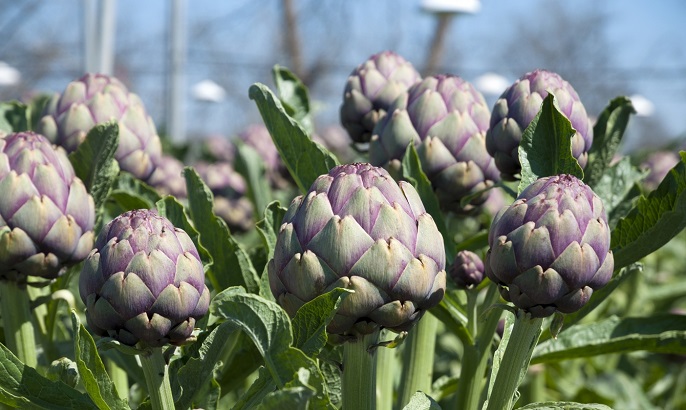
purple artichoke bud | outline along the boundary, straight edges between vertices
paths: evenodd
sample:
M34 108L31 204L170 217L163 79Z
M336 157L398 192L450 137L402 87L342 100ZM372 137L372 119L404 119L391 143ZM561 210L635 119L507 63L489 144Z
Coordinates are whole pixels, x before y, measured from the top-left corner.
M546 70L535 70L524 75L503 92L493 108L489 129L486 138L486 146L489 154L495 158L496 166L500 171L503 178L513 180L521 170L518 153L518 148L524 131L540 110L543 100L548 96L548 91L552 91L555 96L561 113L569 119L576 132L572 139L572 154L578 161L582 169L587 165L587 153L590 149L593 141L593 130L591 122L578 95L571 85L557 74Z
M119 126L119 144L115 156L121 169L130 172L139 179L147 180L154 170L155 165L161 156L161 143L152 119L148 115L141 100L136 94L132 93L116 78L100 74L87 74L79 79L70 83L58 99L53 99L46 107L38 129L55 143L63 147L69 152L74 151L94 126L112 120L117 121Z
M448 75L440 75L427 78L411 87L406 95L401 95L394 103L387 116L378 123L370 144L369 151L371 163L375 165L383 165L392 169L398 168L409 142L416 145L422 168L428 177L443 208L458 213L469 213L478 211L481 204L486 201L488 194L476 195L464 208L461 204L462 199L492 186L500 178L493 159L485 149L485 138L490 114L484 98L471 84L456 76Z
M672 168L678 164L681 159L679 155L675 152L667 151L658 151L649 155L646 160L641 165L641 167L648 170L649 172L648 176L642 182L647 190L655 190Z
M151 210L133 210L116 217L103 228L82 269L79 284L80 297L86 306L86 317L90 328L96 334L113 338L127 345L141 344L150 347L159 347L166 344L181 345L189 340L196 322L207 313L211 294L204 282L203 266L195 246L186 232L173 226L170 221Z
M253 217L253 209L252 204L249 199L245 196L247 191L247 184L242 176L234 170L230 164L226 162L220 162L212 164L202 163L195 164L195 168L200 176L214 195L214 201L213 210L215 214L224 220L232 231L246 231L252 227Z
M278 234L274 257L267 265L271 289L278 303L292 316L305 303L337 287L353 289L355 293L347 297L327 329L329 333L343 337L368 333L378 327L399 331L407 330L420 318L425 311L440 302L446 289L445 254L442 238L432 218L426 211L415 189L407 182L396 183L385 170L366 164L357 163L335 167L327 174L317 178L306 195L297 197L291 204Z
M95 216L94 203L81 180L77 177L64 149L52 145L44 136L31 132L20 132L0 137L0 280L9 280L21 284L26 283L28 275L50 279L58 277L64 266L68 266L85 259L92 247L94 238L93 228Z
M150 185L158 190L163 195L171 195L177 198L187 198L187 191L185 179L183 175L184 165L181 161L174 157L169 155L162 155L156 166L155 170L147 182Z
M235 158L235 147L231 141L225 137L220 135L213 135L203 140L203 153L205 154L214 161L220 161L233 162Z
M267 172L272 186L276 188L285 188L288 184L288 172L285 165L282 160L267 128L262 124L254 124L249 126L244 130L238 134L239 139L249 146L255 149L260 155L264 161Z
M409 87L421 80L421 76L411 64L398 54L390 51L385 51L374 55L355 69L348 78L344 89L343 102L340 108L340 115L341 123L354 142L363 143L369 142L375 125L386 113L396 98L407 91Z
M312 135L312 139L325 147L336 155L342 163L347 163L352 162L356 154L350 145L350 141L346 132L345 129L338 125L330 125L323 128L317 133Z
M488 239L490 247L485 262L485 274L500 286L502 296L516 306L529 312L535 317L543 317L551 315L556 311L571 313L580 309L589 299L593 291L605 285L611 278L614 266L613 254L610 250L610 231L605 210L601 200L590 188L572 175L559 175L539 179L524 190L512 205L500 211L491 225Z
M473 252L465 250L458 252L449 272L449 274L458 287L463 289L472 288L479 285L484 280L484 266L483 262L479 256Z

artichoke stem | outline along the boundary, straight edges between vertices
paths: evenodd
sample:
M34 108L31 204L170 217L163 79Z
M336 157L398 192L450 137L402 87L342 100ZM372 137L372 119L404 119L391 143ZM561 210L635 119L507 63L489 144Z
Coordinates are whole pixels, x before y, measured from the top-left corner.
M376 392L377 396L377 410L391 410L393 406L393 391L395 377L396 361L396 354L397 350L394 348L379 347L377 350L377 388ZM393 333L384 329L381 333L381 340L394 339Z
M31 320L30 302L27 290L19 287L15 282L2 280L0 282L0 303L4 328L5 342L7 346L18 358L22 362L26 365L33 368L37 367L37 359L34 329Z
M487 410L510 410L513 405L513 398L520 383L527 370L535 347L542 331L542 318L532 318L530 314L521 309L518 309L513 328L499 367L496 378L488 399Z
M363 409L376 410L376 354L377 347L373 347L378 343L379 337L379 331L377 328L373 333L361 336L354 342L346 342L344 346L343 359L342 398L344 409Z
M118 365L115 361L110 358L105 358L105 364L107 368L107 371L116 389L119 398L126 400L128 400L129 396L129 383L128 376L127 372Z
M174 410L174 403L168 371L168 367L163 356L161 348L157 347L152 349L151 355L140 355L141 362L153 410Z
M417 391L421 391L430 396L432 389L433 368L437 327L438 319L427 311L417 324L415 328L409 331L408 339L405 343L405 349L404 353L400 395L400 408L404 407L410 400L410 399Z
M475 290L468 290L468 307L469 321L475 344L465 344L461 365L460 378L453 408L463 410L478 410L480 402L485 379L485 375L494 335L501 315L490 312L480 326L476 326L479 319L476 301L479 293ZM482 306L487 308L499 298L496 285L491 285Z

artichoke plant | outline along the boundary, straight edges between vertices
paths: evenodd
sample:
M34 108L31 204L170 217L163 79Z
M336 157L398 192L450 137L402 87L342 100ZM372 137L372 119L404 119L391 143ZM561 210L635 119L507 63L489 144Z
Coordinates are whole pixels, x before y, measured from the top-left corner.
M52 279L58 277L64 267L82 261L91 250L94 238L93 229L95 217L94 203L81 180L76 176L64 150L51 144L44 136L31 132L18 132L0 137L0 209L0 279L25 284L28 276Z
M676 152L668 151L657 151L652 153L651 153L641 165L641 167L649 172L647 176L643 181L644 187L648 190L655 190L672 168L678 164L681 158Z
M86 306L86 318L92 331L101 336L108 336L130 346L138 344L149 347L159 347L166 344L181 345L189 340L197 320L208 312L210 293L204 281L204 271L197 249L186 232L173 226L170 221L151 210L133 210L118 216L104 227L82 268L79 284L80 297Z
M294 199L285 215L277 239L274 256L268 265L270 287L277 301L292 317L304 303L337 287L353 289L355 293L347 297L327 329L330 334L341 336L343 340L370 333L381 328L399 331L407 330L420 318L425 311L439 303L443 296L446 284L445 255L442 238L433 219L426 211L415 189L406 182L396 183L384 169L361 163L336 166L326 175L318 177L306 195Z
M347 80L344 91L343 102L340 108L340 117L341 123L354 142L361 143L369 142L376 123L384 116L395 99L402 94L406 92L409 87L421 80L421 76L413 66L401 56L391 51L385 51L373 55L367 60L352 71Z
M448 272L450 276L459 288L464 289L476 287L484 280L484 264L480 257L475 253L467 250L458 252L453 263Z
M146 180L150 177L161 155L161 143L153 121L147 113L141 100L136 94L132 93L116 78L101 74L87 74L79 79L70 83L61 95L55 96L46 107L38 129L54 143L63 147L69 152L74 151L85 138L90 129L99 124L114 120L119 124L119 144L115 156L121 169L130 172L139 179Z
M393 103L387 116L380 121L375 128L369 148L370 162L374 165L397 169L409 143L415 143L423 170L431 182L442 207L446 210L463 214L476 212L488 197L488 189L500 178L492 158L485 149L485 138L490 114L484 98L471 84L457 76L449 75L439 75L426 78L413 86ZM468 196L472 198L463 206L462 200Z
M613 254L610 250L610 230L602 201L591 189L576 177L566 174L538 179L521 193L512 205L501 210L495 218L490 228L488 240L490 248L485 261L485 274L499 285L502 296L519 308L531 313L532 317L543 317L551 315L556 311L570 313L577 311L588 301L593 291L605 285L611 278L614 266Z
M247 188L247 184L244 178L238 173L233 168L228 162L219 162L211 164L200 162L194 166L199 175L203 180L214 195L213 212L218 216L224 220L232 231L246 231L253 225L253 207L251 201L246 197Z
M494 159L503 179L514 180L521 171L518 153L518 148L524 131L540 110L543 101L550 90L555 96L561 113L569 119L576 132L572 138L572 153L583 169L586 165L588 158L587 153L590 149L593 141L593 130L591 121L577 93L571 85L556 73L545 70L535 70L524 75L502 93L494 106L486 139L486 147L489 153Z

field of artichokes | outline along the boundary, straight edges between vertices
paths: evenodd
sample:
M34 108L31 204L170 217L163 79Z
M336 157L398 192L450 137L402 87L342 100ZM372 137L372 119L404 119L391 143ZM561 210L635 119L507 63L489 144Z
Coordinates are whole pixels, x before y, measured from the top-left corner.
M686 290L683 266L686 219L686 155L668 151L642 158L617 154L634 110L628 97L616 97L599 113L588 113L573 86L556 73L542 69L523 74L490 107L476 87L454 73L422 77L409 61L395 53L384 50L354 68L341 88L340 125L317 128L307 89L286 67L273 68L274 90L259 82L246 91L264 119L232 138L217 136L176 146L158 132L140 97L114 77L90 73L65 85L63 93L0 104L0 306L2 322L0 353L0 403L7 408L34 409L456 409L460 410L559 409L686 409Z

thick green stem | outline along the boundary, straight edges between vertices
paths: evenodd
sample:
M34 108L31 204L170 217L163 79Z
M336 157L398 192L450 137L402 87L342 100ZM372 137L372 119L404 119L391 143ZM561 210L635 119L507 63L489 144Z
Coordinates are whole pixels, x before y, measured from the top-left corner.
M474 345L465 345L461 366L460 378L453 408L461 410L478 410L485 380L485 374L491 351L491 346L500 315L490 311L481 327L472 326L472 321L478 324L478 316L476 306L477 293L468 291L468 315L475 341ZM483 304L485 308L490 307L498 298L496 285L489 289Z
M140 355L141 362L152 406L154 410L174 410L174 404L168 371L168 367L163 356L161 348L153 348L151 355Z
M115 387L120 398L128 400L129 396L129 383L128 376L127 372L118 365L115 361L110 358L106 358L105 363L109 375Z
M6 345L25 365L35 368L37 364L35 337L33 326L31 321L30 300L26 289L22 289L14 282L4 280L0 282L0 305L2 309L2 315Z
M405 348L403 360L403 369L401 377L400 402L400 408L404 407L410 400L411 397L418 391L422 391L428 395L431 394L432 386L433 367L438 319L430 313L428 311L419 322L414 329L410 330L408 337L405 343Z
M529 365L532 354L542 330L542 318L533 318L527 313L520 309L517 314L511 334L500 364L494 384L488 402L487 410L508 410L512 408L514 395Z
M376 390L377 398L377 410L392 410L394 396L393 398L396 363L396 349L382 347L377 348L377 378L376 376L377 386ZM395 338L394 334L384 329L381 333L380 340L384 341Z
M378 348L374 346L379 342L379 331L377 330L370 334L359 337L356 341L344 343L343 362L342 395L343 409L367 409L372 410L376 409L376 362L375 353Z

